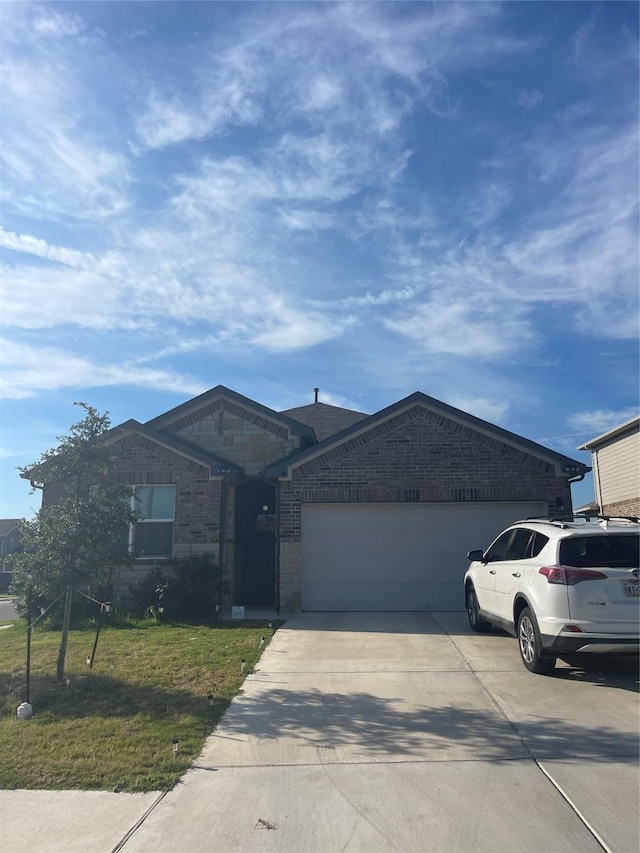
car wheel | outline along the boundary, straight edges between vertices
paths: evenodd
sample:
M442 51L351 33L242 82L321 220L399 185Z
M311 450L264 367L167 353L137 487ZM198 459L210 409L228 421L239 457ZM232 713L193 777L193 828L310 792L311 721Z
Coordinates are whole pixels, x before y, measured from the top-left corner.
M554 669L556 661L555 657L543 656L540 635L534 615L529 608L525 606L518 617L517 633L520 653L523 664L529 671L538 674L547 674Z
M467 610L470 627L474 632L483 633L488 632L492 624L482 619L481 620L478 603L474 588L470 587L467 593Z

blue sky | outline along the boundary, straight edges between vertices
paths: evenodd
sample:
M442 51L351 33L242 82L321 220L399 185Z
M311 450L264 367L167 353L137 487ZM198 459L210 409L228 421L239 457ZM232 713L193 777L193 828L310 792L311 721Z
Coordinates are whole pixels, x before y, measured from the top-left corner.
M613 2L447 3L2 3L2 136L1 225L2 343L1 516L27 516L39 506L14 469L32 461L78 418L75 400L109 411L114 425L131 417L144 421L220 383L277 410L311 403L316 385L324 402L372 413L417 390L588 463L576 446L635 415L638 404L638 4ZM594 497L589 479L573 495L578 504Z

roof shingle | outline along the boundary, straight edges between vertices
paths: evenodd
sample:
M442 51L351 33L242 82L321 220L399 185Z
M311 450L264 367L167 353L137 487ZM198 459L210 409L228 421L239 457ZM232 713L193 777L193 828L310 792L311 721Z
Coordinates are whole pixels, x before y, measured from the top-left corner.
M308 405L287 410L280 413L313 428L318 442L368 417L368 414L334 406L319 402L315 402Z

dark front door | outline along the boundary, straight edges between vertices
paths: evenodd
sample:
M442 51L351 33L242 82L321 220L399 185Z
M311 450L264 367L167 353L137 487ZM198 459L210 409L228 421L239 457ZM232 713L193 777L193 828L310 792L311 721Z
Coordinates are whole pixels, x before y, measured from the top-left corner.
M236 539L239 558L240 604L258 604L273 605L275 601L275 486L262 480L250 480L236 488Z

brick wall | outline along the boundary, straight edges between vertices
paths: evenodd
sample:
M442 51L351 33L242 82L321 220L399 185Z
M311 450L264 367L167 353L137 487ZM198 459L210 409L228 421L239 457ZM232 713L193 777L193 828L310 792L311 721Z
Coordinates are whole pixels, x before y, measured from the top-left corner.
M303 504L335 502L446 502L543 501L549 503L549 513L556 511L556 499L562 500L567 511L571 511L570 487L566 479L556 477L554 466L492 438L423 408L416 406L293 470L291 480L280 482L280 557L281 601L283 609L295 609L300 606L301 554L301 508Z
M639 497L616 502L605 504L602 509L602 514L610 516L627 516L640 517L640 497Z

